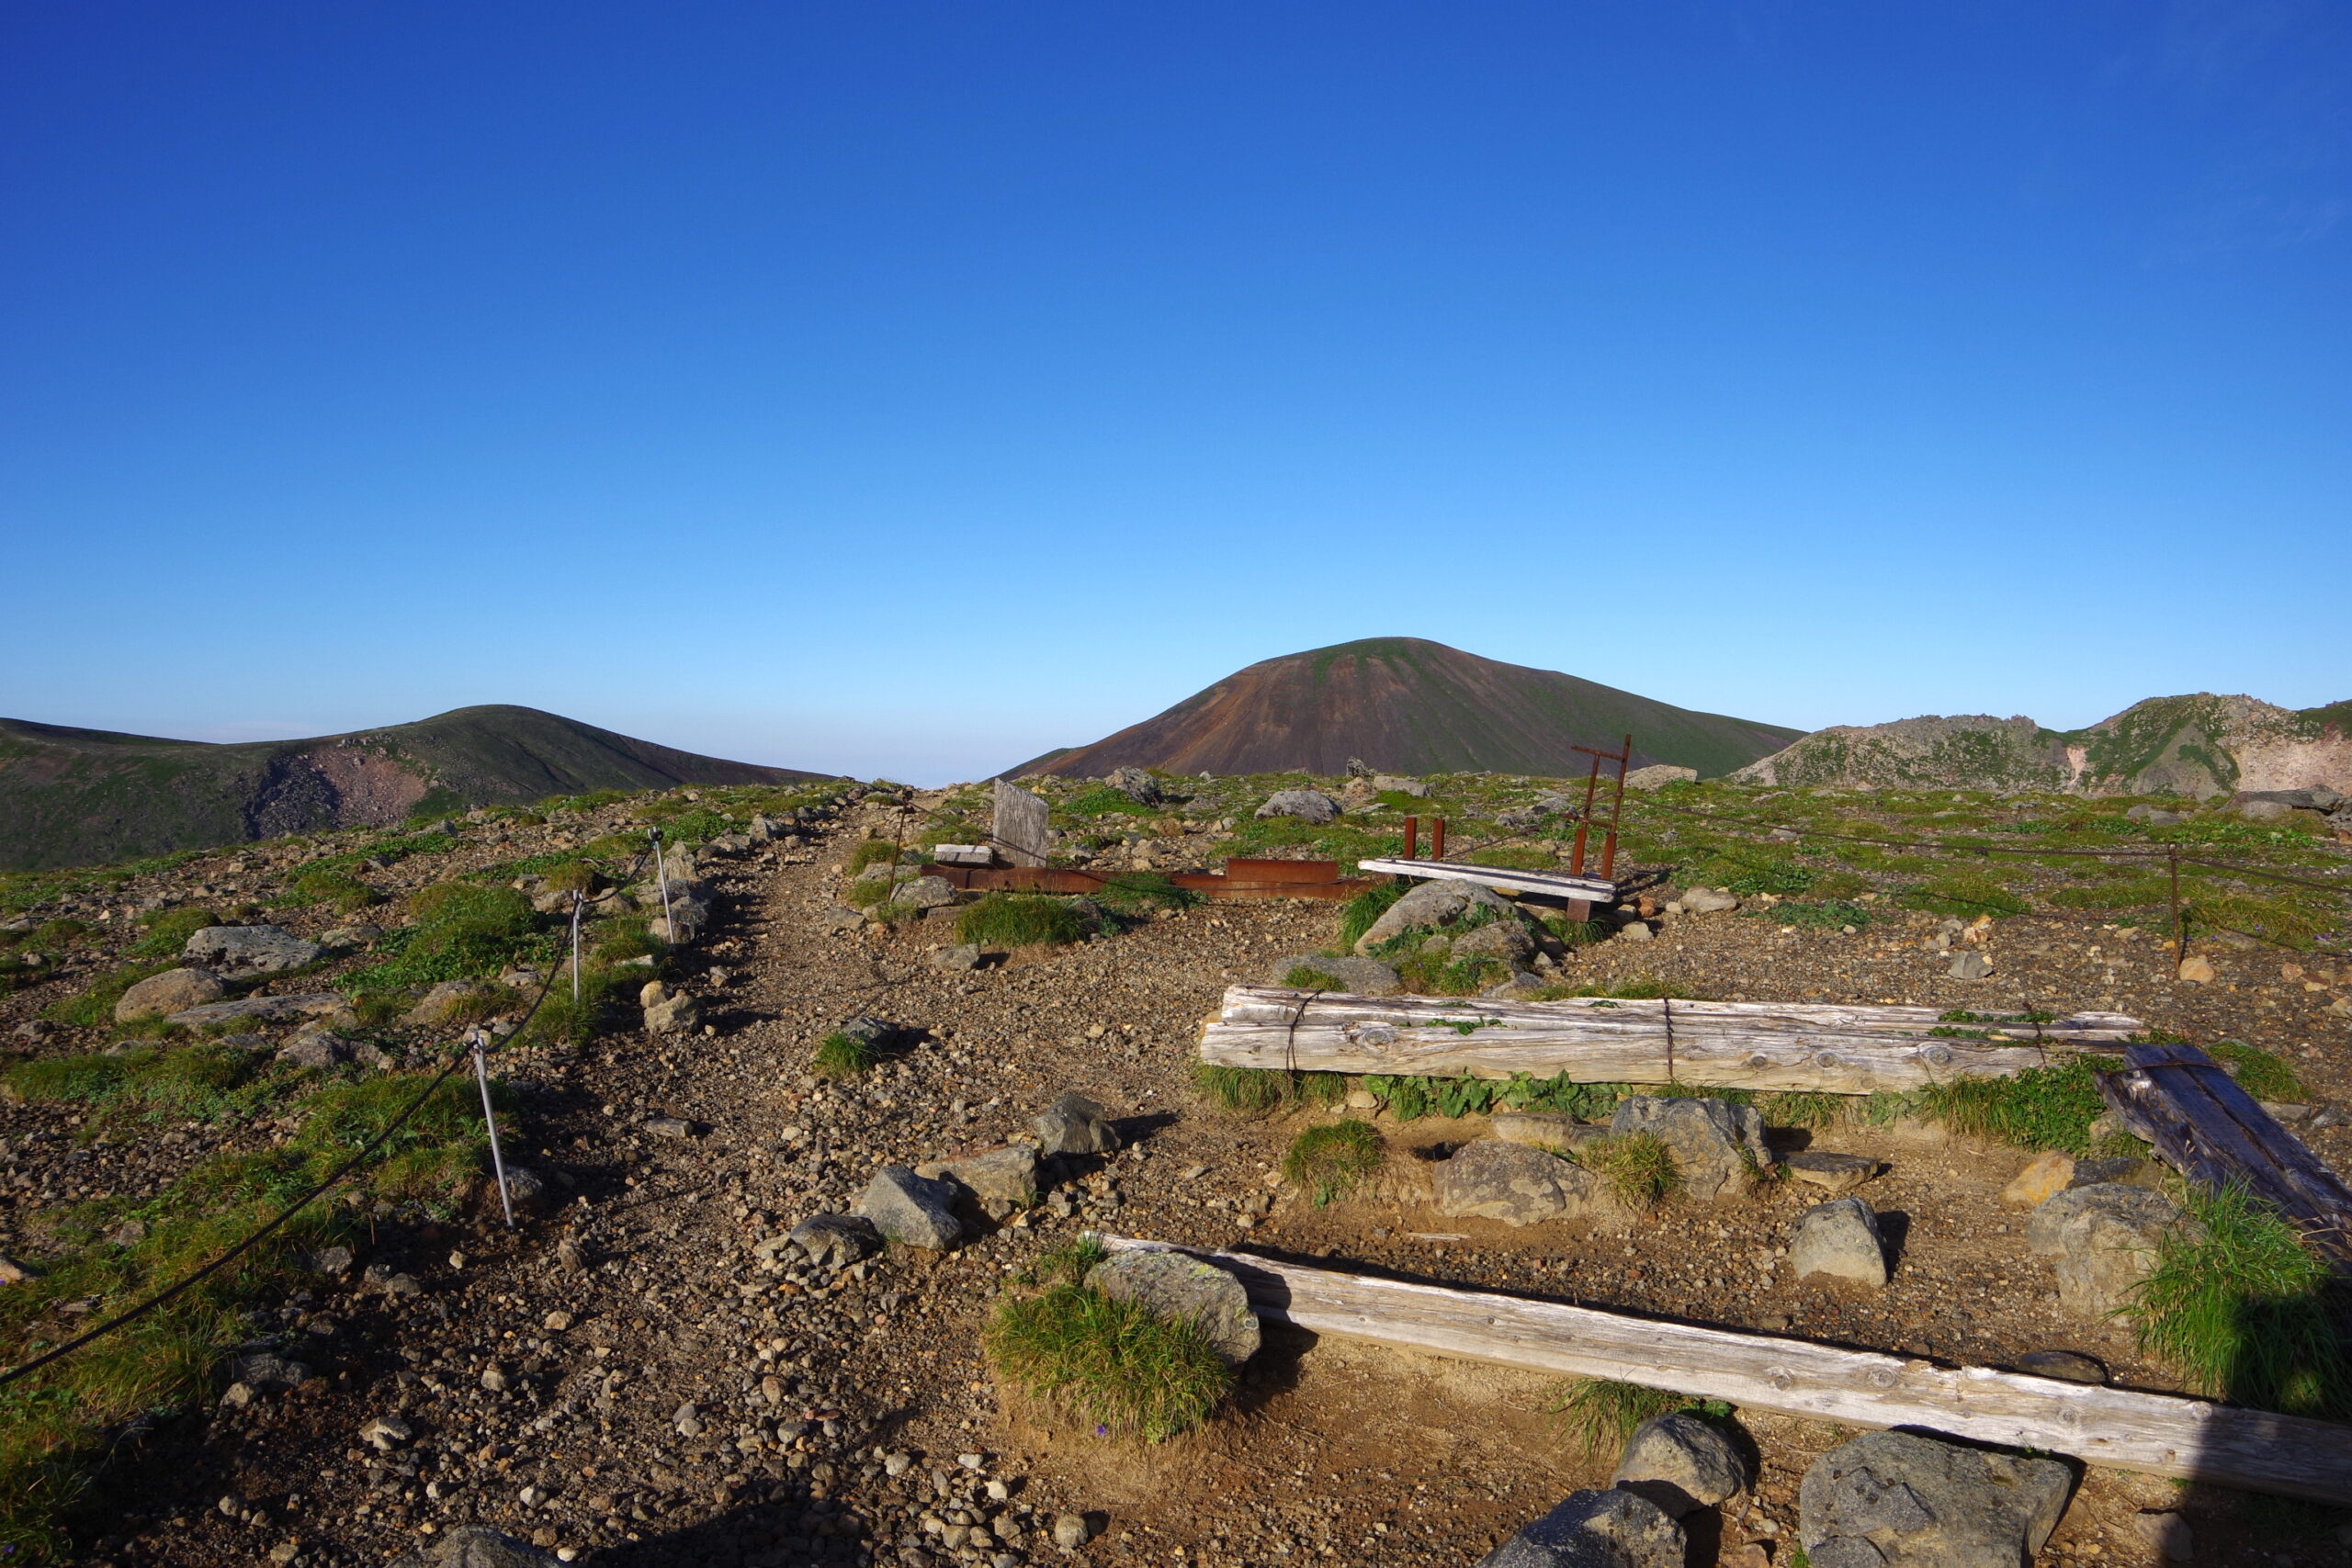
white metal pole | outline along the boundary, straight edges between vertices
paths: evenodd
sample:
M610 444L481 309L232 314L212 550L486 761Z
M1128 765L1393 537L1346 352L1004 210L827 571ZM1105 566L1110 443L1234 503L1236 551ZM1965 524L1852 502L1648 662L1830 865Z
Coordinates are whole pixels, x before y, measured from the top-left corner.
M478 1029L469 1037L480 1091L506 1228L513 1231L514 1224L502 1152L487 1078L486 1063L481 1032Z

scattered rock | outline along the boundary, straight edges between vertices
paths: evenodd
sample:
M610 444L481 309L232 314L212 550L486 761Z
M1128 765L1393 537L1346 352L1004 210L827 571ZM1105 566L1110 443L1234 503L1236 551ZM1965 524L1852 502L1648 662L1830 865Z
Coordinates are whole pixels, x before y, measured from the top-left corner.
M324 1069L354 1060L353 1043L331 1031L299 1033L276 1052L276 1059L300 1067Z
M1032 1124L1040 1140L1040 1153L1045 1156L1109 1152L1120 1147L1120 1139L1102 1105L1071 1090L1060 1095L1048 1109L1035 1118Z
M6 1257L0 1257L0 1285L11 1285L22 1283L32 1277L31 1272L19 1263Z
M1682 1527L1649 1499L1630 1490L1577 1491L1544 1517L1523 1527L1481 1560L1476 1568L1684 1568L1689 1545Z
M1452 945L1452 956L1456 959L1489 959L1521 968L1532 957L1536 944L1523 923L1515 919L1487 924L1454 939Z
M949 1182L922 1178L909 1167L896 1166L883 1168L873 1179L859 1200L854 1213L867 1218L886 1238L902 1245L935 1250L950 1248L964 1235L964 1227L954 1213L956 1189Z
M1794 1180L1826 1190L1834 1196L1849 1193L1876 1177L1883 1168L1882 1162L1871 1157L1822 1151L1800 1151L1785 1156L1783 1163Z
M1315 790L1286 790L1274 793L1254 814L1259 818L1291 817L1318 825L1331 822L1340 814L1339 805L1329 795Z
M1513 1226L1601 1212L1615 1213L1620 1207L1595 1173L1532 1145L1494 1139L1472 1141L1435 1166L1432 1179L1433 1206L1442 1216L1493 1218Z
M969 1190L990 1219L1000 1219L1017 1209L1034 1206L1039 1199L1036 1152L1024 1145L1005 1145L917 1167L917 1174L927 1178L945 1178Z
M2074 1185L2075 1164L2074 1157L2061 1151L2041 1155L2030 1162L2004 1188L2001 1197L2003 1202L2016 1207L2035 1208L2053 1195Z
M386 1568L558 1568L559 1559L514 1537L485 1527L458 1526L444 1532L433 1544L393 1560Z
M2037 1350L2024 1353L2018 1358L2017 1371L2033 1375L2094 1385L2104 1385L2108 1381L2108 1370L2097 1359L2073 1352L2061 1350Z
M2133 1531L2167 1562L2186 1562L2193 1560L2194 1540L2188 1522L2178 1513L2167 1511L2145 1511L2133 1516Z
M398 1415L373 1416L359 1427L358 1437L379 1451L388 1452L411 1440L413 1436L413 1429L409 1422Z
M258 1393L283 1392L298 1387L311 1375L307 1365L267 1353L256 1353L233 1358L227 1363L227 1375L234 1382L243 1383Z
M1624 777L1625 787L1640 790L1653 790L1673 783L1696 782L1699 776L1697 770L1670 764L1654 764L1629 771Z
M1645 1132L1660 1139L1670 1152L1687 1194L1708 1201L1745 1195L1758 1174L1772 1162L1764 1140L1762 1118L1754 1107L1712 1099L1671 1099L1634 1097L1620 1101L1611 1117L1611 1133L1618 1136Z
M1092 1532L1088 1520L1082 1514L1063 1513L1056 1515L1052 1522L1052 1535L1055 1544L1065 1551L1073 1551L1086 1544Z
M1790 1261L1797 1279L1819 1273L1851 1280L1874 1288L1883 1287L1888 1278L1883 1245L1873 1209L1859 1197L1844 1197L1810 1208L1799 1216L1792 1236Z
M1694 887L1681 892L1677 900L1684 913L1694 915L1733 911L1741 908L1742 899L1724 891L1702 887Z
M957 890L952 883L937 875L920 876L898 886L891 895L890 903L900 908L925 910L953 905L956 901Z
M1261 1341L1260 1326L1240 1281L1226 1270L1179 1252L1132 1251L1118 1254L1091 1269L1087 1282L1111 1298L1136 1302L1169 1319L1193 1322L1220 1355L1236 1366L1256 1352Z
M694 1135L695 1124L687 1119L665 1114L654 1114L644 1119L640 1124L646 1133L654 1137L677 1140L687 1139Z
M965 944L944 949L932 956L931 962L939 968L953 972L967 972L979 968L983 961L983 950L977 944Z
M699 1030L704 1022L700 998L689 995L673 995L642 1009L645 1032L650 1034L691 1033Z
M2072 1486L2070 1469L2057 1461L1990 1453L1913 1433L1886 1431L1867 1434L1823 1455L1806 1472L1800 1486L1799 1533L1804 1549L1818 1568L1984 1568L2029 1562L2039 1552L2059 1519Z
M2213 983L2217 978L2217 972L2210 960L2202 954L2193 953L2179 963L2177 971L2178 978L2185 983L2203 985Z
M1103 783L1120 791L1136 803L1148 806L1160 804L1165 798L1158 780L1147 771L1138 767L1128 766L1115 769L1102 779Z
M1420 883L1383 913L1354 945L1356 953L1368 956L1373 948L1408 930L1436 930L1460 919L1473 908L1487 909L1502 918L1515 922L1521 919L1516 907L1486 886L1451 877L1442 877Z
M187 939L182 955L196 964L232 977L273 974L304 966L322 957L324 948L274 925L203 927Z
M2033 1212L2026 1235L2030 1251L2057 1258L2059 1303L2069 1311L2103 1318L2128 1303L2133 1288L2153 1269L2161 1240L2185 1218L2177 1205L2162 1192L2144 1187L2109 1183L2073 1188L2052 1196Z
M1954 954L1947 971L1949 977L1965 981L1973 981L1987 978L1993 971L1994 964L1990 955L1978 949L1967 949Z
M1417 798L1426 798L1430 794L1430 786L1420 779L1404 776L1375 774L1369 781L1376 793L1399 793Z
M116 1005L113 1015L117 1022L129 1022L143 1019L165 1016L220 999L227 989L219 976L204 968L182 967L153 976L128 987Z
M198 1030L214 1024L243 1021L271 1022L299 1017L319 1018L347 1026L357 1023L357 1015L346 998L334 991L288 995L254 996L200 1005L170 1014L170 1021Z
M434 985L401 1021L404 1026L413 1028L435 1027L453 1021L464 1014L513 1009L515 1004L512 993L487 982L467 979L444 981Z
M1640 1494L1677 1520L1697 1507L1722 1504L1747 1488L1751 1480L1747 1461L1724 1430L1696 1416L1678 1412L1653 1417L1637 1427L1626 1446L1613 1477L1614 1485Z
M859 1214L818 1213L804 1219L790 1231L787 1240L817 1266L834 1269L844 1268L881 1251L886 1240L872 1220Z
M1507 1142L1542 1148L1569 1149L1580 1143L1610 1135L1607 1128L1580 1122L1575 1118L1566 1114L1526 1111L1505 1111L1491 1115L1489 1124L1493 1136Z
M1288 976L1295 967L1317 971L1340 982L1336 988L1348 994L1370 996L1398 995L1402 990L1401 979L1395 968L1375 960L1358 956L1337 957L1309 953L1278 959L1266 970L1266 983L1278 986L1289 984Z
M354 1263L354 1255L350 1247L339 1245L311 1250L303 1256L303 1266L311 1272L333 1278L340 1278L348 1274Z

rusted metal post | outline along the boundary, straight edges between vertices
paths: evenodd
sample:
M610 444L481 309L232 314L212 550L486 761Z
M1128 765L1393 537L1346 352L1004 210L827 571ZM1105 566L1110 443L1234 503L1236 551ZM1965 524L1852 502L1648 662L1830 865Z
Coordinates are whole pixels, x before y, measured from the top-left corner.
M1600 874L1603 880L1610 880L1612 874L1626 773L1630 759L1632 735L1626 734L1618 759L1617 775L1612 801L1611 820L1605 839Z
M1431 859L1442 861L1445 854L1446 823L1445 818L1433 818L1431 843Z
M1409 861L1416 858L1419 818L1408 815L1404 820L1402 859Z
M1578 746L1573 749L1588 751L1594 758L1589 776L1587 792L1575 835L1570 870L1572 874L1581 875L1584 871L1587 847L1588 829L1597 790L1600 754L1591 749Z

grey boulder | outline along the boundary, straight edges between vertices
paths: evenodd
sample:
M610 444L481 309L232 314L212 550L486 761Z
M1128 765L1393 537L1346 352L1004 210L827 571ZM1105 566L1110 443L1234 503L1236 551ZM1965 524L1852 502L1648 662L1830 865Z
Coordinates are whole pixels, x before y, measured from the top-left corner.
M275 925L207 927L195 931L184 943L183 957L230 976L266 975L300 967L317 960L326 950Z
M558 1568L558 1558L505 1533L481 1526L459 1526L447 1531L430 1546L408 1553L388 1563L386 1568Z
M117 1022L129 1022L146 1018L171 1015L219 1000L226 992L220 978L204 968L182 967L155 975L132 985L123 993L113 1010Z
M1158 780L1147 771L1138 767L1127 766L1115 769L1104 777L1102 782L1120 791L1138 805L1159 805L1164 797Z
M1611 1132L1618 1137L1644 1133L1657 1138L1668 1147L1686 1194L1706 1201L1742 1196L1771 1159L1764 1141L1762 1118L1754 1107L1712 1099L1633 1097L1620 1102L1611 1116Z
M889 901L898 908L924 910L954 905L957 893L954 885L944 878L937 875L918 876L895 887Z
M871 1221L882 1235L902 1245L938 1251L951 1247L964 1236L964 1226L954 1212L956 1188L945 1180L922 1178L908 1166L886 1167L874 1177L856 1204L854 1213Z
M1684 913L1696 915L1732 911L1741 908L1741 899L1734 895L1707 887L1700 886L1687 889L1679 896L1678 900Z
M985 1213L998 1220L1018 1209L1033 1206L1038 1201L1037 1158L1034 1149L1015 1145L986 1149L944 1161L922 1164L915 1168L919 1176L950 1180L971 1192Z
M1232 1274L1197 1258L1175 1252L1134 1251L1121 1253L1095 1266L1087 1276L1088 1284L1107 1297L1140 1303L1163 1318L1192 1323L1228 1363L1238 1365L1257 1351L1261 1331L1240 1282Z
M1491 959L1520 969L1534 955L1535 942L1524 925L1515 918L1485 925L1454 939L1450 953L1453 959Z
M1598 1176L1582 1167L1526 1144L1492 1139L1472 1141L1435 1166L1432 1176L1433 1207L1443 1216L1491 1218L1515 1227L1551 1220L1614 1212L1617 1206Z
M2028 1223L2027 1244L2030 1252L2057 1258L2058 1295L2063 1307L2074 1313L2103 1318L2130 1303L2134 1289L2153 1271L2163 1238L2185 1219L2179 1208L2161 1191L2134 1185L2102 1183L2072 1188L2056 1193L2037 1206Z
M1917 1434L1887 1431L1867 1434L1825 1454L1806 1472L1800 1487L1798 1533L1815 1568L2014 1568L2031 1560L2046 1541L2064 1510L2074 1480L2069 1467L2056 1461L1986 1452Z
M1850 1280L1875 1288L1884 1286L1888 1276L1883 1240L1873 1209L1860 1198L1849 1196L1811 1207L1798 1217L1792 1240L1789 1258L1799 1280L1816 1273Z
M1461 919L1472 909L1488 909L1496 916L1516 921L1520 918L1516 906L1484 886L1446 876L1424 882L1410 890L1379 917L1354 946L1359 954L1369 955L1374 947L1409 930L1436 930Z
M1685 1568L1688 1542L1682 1527L1649 1499L1627 1489L1576 1492L1544 1517L1527 1525L1482 1558L1476 1568Z
M1314 790L1286 790L1274 793L1254 814L1259 818L1290 817L1318 825L1331 822L1340 814L1339 804L1327 795Z
M1747 1488L1751 1480L1746 1458L1723 1429L1689 1414L1678 1412L1653 1417L1637 1427L1629 1440L1613 1476L1613 1484L1642 1495L1677 1519L1698 1507L1720 1505Z
M1117 1149L1121 1142L1102 1106L1082 1095L1070 1091L1063 1093L1044 1111L1033 1119L1033 1129L1040 1139L1040 1153L1045 1156L1102 1153Z
M842 1268L881 1251L885 1238L874 1223L861 1214L818 1213L803 1220L791 1230L786 1239L814 1263L823 1267Z
M680 994L666 996L643 1009L644 1030L648 1034L691 1033L701 1028L704 1021L703 1005L699 998L690 995Z

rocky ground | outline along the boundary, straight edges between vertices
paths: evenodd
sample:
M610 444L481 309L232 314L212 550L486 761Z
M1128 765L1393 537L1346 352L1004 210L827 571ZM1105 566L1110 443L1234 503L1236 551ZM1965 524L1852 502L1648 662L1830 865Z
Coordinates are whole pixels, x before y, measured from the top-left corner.
M545 1179L546 1205L509 1233L490 1201L448 1222L381 1222L350 1261L270 1305L255 1328L318 1376L125 1439L103 1479L108 1513L82 1552L94 1564L378 1563L465 1522L493 1524L572 1560L611 1564L900 1562L1468 1562L1576 1486L1605 1483L1615 1454L1580 1454L1546 1413L1546 1379L1301 1335L1276 1336L1248 1369L1236 1409L1156 1448L1102 1437L997 1387L979 1346L989 1306L1049 1249L1089 1229L1385 1268L1422 1278L1965 1361L2007 1364L2037 1348L2089 1354L2137 1386L2171 1386L2118 1326L2064 1314L2002 1190L2028 1156L1915 1125L1837 1129L1814 1143L1885 1162L1862 1195L1896 1223L1896 1267L1883 1291L1790 1275L1787 1229L1811 1196L1794 1184L1611 1226L1439 1219L1427 1205L1430 1160L1482 1134L1487 1119L1377 1121L1391 1163L1376 1191L1317 1210L1278 1180L1283 1149L1315 1111L1253 1121L1216 1110L1193 1089L1192 1047L1225 986L1332 941L1333 906L1221 903L1151 917L1122 934L965 971L939 966L952 911L896 932L837 923L843 848L891 817L876 807L828 825L811 845L708 856L716 916L673 985L705 999L703 1033L609 1036L586 1048L511 1047L502 1065L521 1108L505 1148ZM1561 961L1566 977L1606 985L1645 976L1713 998L2114 1009L2197 1040L2245 1038L2290 1057L2324 1110L2347 1095L2346 974L2286 972L2273 949L2217 950L2211 984L2184 985L2151 939L2085 919L2034 915L2001 922L1989 979L1952 980L1933 917L1893 917L1849 935L1730 913L1667 919L1650 940L1605 942ZM1071 1089L1111 1109L1126 1147L1049 1163L1047 1201L954 1252L901 1248L835 1271L760 1246L814 1212L847 1210L876 1170L1004 1142ZM11 1248L45 1204L155 1187L223 1143L284 1135L266 1122L153 1127L85 1140L81 1112L53 1102L1 1106ZM2112 1472L2088 1474L2041 1562L2154 1562L2138 1514L2185 1506L2201 1562L2335 1561L2335 1523ZM1786 1562L1803 1470L1845 1433L1758 1416L1761 1482L1703 1546L1728 1560ZM386 867L391 889L594 835L610 822L475 831L453 851ZM863 1078L831 1084L810 1071L816 1041L855 1015L899 1025L904 1043ZM287 871L259 851L175 870L179 897L260 894ZM41 1055L98 1049L107 1033L47 1028L17 1041ZM2318 1114L2310 1141L2340 1169L2352 1160L2352 1130ZM72 984L72 974L0 1002L11 1027Z

